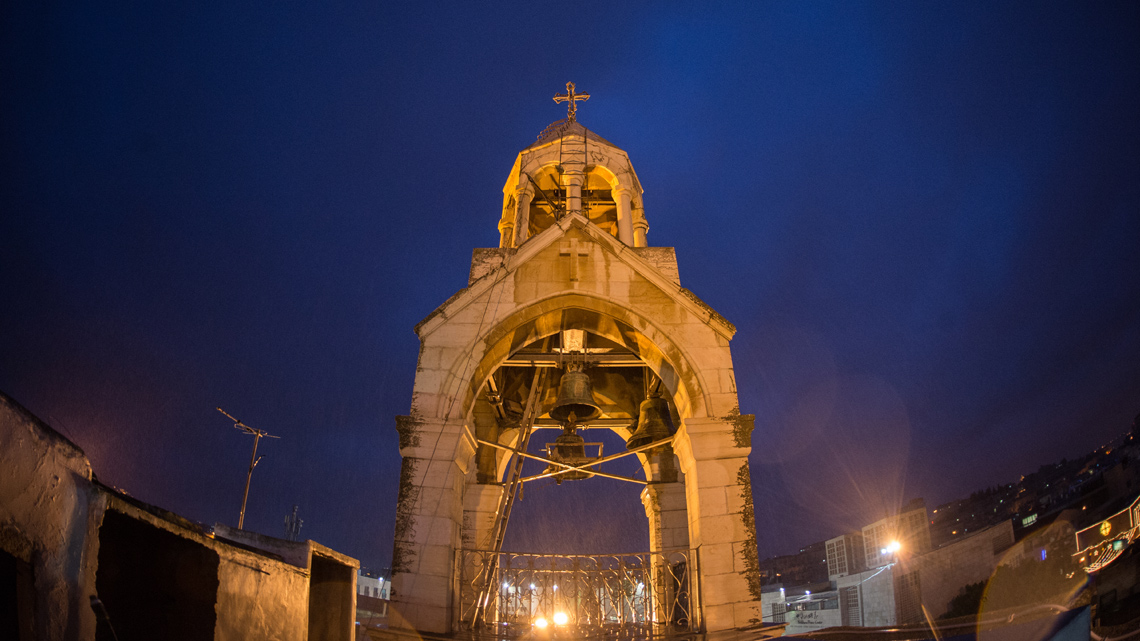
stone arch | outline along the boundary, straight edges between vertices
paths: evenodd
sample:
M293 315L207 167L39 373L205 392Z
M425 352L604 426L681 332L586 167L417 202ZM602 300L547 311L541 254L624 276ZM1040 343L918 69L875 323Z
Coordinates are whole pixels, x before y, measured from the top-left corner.
M642 358L654 373L662 380L673 399L680 418L705 417L707 408L712 405L708 397L709 388L701 371L693 366L683 347L671 339L666 331L638 312L608 299L591 294L561 292L519 308L467 346L453 363L438 398L451 400L447 413L436 413L439 419L466 420L475 399L492 373L518 348L538 338L551 335L563 328L562 317L564 313L580 314L583 320L596 319L599 323L589 330L628 347ZM462 402L453 402L460 394ZM471 363L478 358L473 370Z
M516 309L459 352L462 356L453 362L437 397L447 403L437 407L438 418L446 421L467 424L473 431L476 402L492 374L518 349L564 329L581 328L625 346L640 357L648 368L660 378L677 413L675 427L679 428L688 419L706 417L706 409L712 407L708 394L712 391L706 382L704 373L693 366L683 347L671 339L666 331L638 312L605 298L590 294L561 292ZM456 451L457 463L474 475L476 467L471 464L478 450L462 448ZM647 478L652 478L661 460L636 454ZM510 448L518 436L517 431L500 433L499 443ZM503 479L507 457L498 456L494 474L497 479ZM625 441L629 436L628 430L610 428ZM691 449L681 446L674 453L684 458ZM675 460L680 469L688 468L688 461Z

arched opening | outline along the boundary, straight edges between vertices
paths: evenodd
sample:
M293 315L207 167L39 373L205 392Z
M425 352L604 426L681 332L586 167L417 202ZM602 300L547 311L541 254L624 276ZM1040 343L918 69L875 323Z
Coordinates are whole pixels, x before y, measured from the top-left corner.
M617 204L612 193L612 189L616 181L611 173L603 167L595 166L587 168L581 196L583 213L589 221L615 237L619 237Z
M566 193L561 184L561 174L557 166L551 165L541 169L532 176L533 183L531 186L535 191L530 203L529 219L527 238L531 238L553 225L566 209Z
M479 438L498 443L501 448L481 444L476 453L476 480L480 483L502 483L510 457L509 449L517 446L525 410L535 383L542 386L534 392L533 429L537 431L528 450L537 452L565 428L565 423L552 416L552 410L559 404L560 385L570 362L584 362L583 371L589 382L591 402L599 409L599 416L579 425L577 429L600 439L602 453L620 452L639 424L641 405L650 395L660 399L666 409L663 419L672 434L680 423L680 416L670 394L664 392L664 383L639 355L625 346L592 331L571 327L523 344L493 370L475 397L469 423L473 423ZM639 453L635 455L640 462L630 473L638 471L642 481L675 481L677 477L675 458L671 452L666 458L654 457ZM572 324L585 316L567 314L565 320ZM535 461L528 461L528 468L534 469ZM546 376L537 376L541 368Z
M685 494L676 454L668 442L680 424L680 414L657 371L675 374L643 334L609 316L579 308L561 308L527 321L498 337L513 346L491 367L474 395L468 422L480 436L468 483L472 497L498 496L510 515L501 543L478 548L505 512L464 515L464 540L477 544L461 554L461 585L487 586L460 594L464 616L475 622L480 614L498 625L532 625L556 612L583 628L632 625L654 630L689 630L691 625L690 572ZM625 451L628 455L599 467L564 476L555 451L566 435L580 435L585 456L594 461ZM657 418L651 449L629 452L653 417ZM518 451L544 455L545 460L523 459L519 478L508 472ZM588 418L579 427L575 418L565 419L567 406L582 410ZM566 380L583 376L589 381L582 388L571 385ZM657 415L645 410L651 396ZM652 355L656 370L645 360ZM467 502L469 510L480 501Z
M618 220L618 206L613 192L618 186L618 179L608 168L598 165L585 167L580 190L581 212L589 221L614 237L619 237ZM530 203L527 237L532 237L553 225L567 209L567 192L561 165L547 165L529 177L534 193Z

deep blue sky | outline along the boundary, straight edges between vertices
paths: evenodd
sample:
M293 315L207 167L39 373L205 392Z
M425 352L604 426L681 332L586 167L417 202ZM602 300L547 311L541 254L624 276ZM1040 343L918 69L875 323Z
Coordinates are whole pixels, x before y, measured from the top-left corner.
M408 412L418 344L411 327L465 284L471 248L496 245L502 186L516 153L565 111L550 99L569 79L594 96L579 109L580 122L628 151L644 186L651 245L676 246L683 283L738 326L733 350L743 411L757 414L752 460L761 556L781 553L870 521L908 497L924 496L929 507L1097 446L1128 427L1140 407L1140 9L1137 3L747 3L710 9L693 3L527 3L489 8L387 2L356 5L96 3L66 6L19 2L0 8L0 388L82 445L103 480L201 522L235 522L250 445L213 408L217 405L284 438L266 443L251 493L249 526L277 536L290 505L300 503L305 535L380 567L390 556L399 457L392 416ZM532 487L512 527L515 547L541 547L594 513L611 520L574 537L580 547L644 547L637 486Z

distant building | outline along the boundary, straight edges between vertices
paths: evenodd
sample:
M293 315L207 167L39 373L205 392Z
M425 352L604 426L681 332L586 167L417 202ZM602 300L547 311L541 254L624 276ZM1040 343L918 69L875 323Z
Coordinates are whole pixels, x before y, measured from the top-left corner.
M824 542L829 581L808 586L770 585L762 592L763 623L786 623L786 634L799 634L837 626L881 627L917 623L923 620L923 606L931 617L938 617L949 609L950 602L964 586L988 579L1014 542L1012 525L1009 521L978 531L936 550L931 550L926 510L920 499L908 504L900 514L880 520L854 532ZM897 551L890 545L898 541Z
M358 623L367 626L378 626L387 622L391 585L390 575L380 576L361 570L357 573L357 590L356 619Z
M826 542L821 541L804 547L795 554L772 557L759 561L759 567L764 584L803 585L824 582L828 581L828 571Z
M863 536L861 532L853 532L826 541L826 555L829 579L834 580L838 577L859 572L866 568L866 559Z
M926 508L922 499L915 499L907 504L900 513L883 519L862 528L862 535L865 557L865 567L872 568L883 566L893 555L890 549L891 544L897 542L911 554L920 554L931 550L931 542Z

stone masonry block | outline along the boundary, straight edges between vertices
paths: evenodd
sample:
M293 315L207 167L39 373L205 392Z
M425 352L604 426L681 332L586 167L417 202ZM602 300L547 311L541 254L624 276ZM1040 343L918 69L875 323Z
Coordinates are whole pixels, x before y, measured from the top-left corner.
M720 515L729 514L728 504L726 494L726 488L723 486L715 487L703 487L699 489L699 508L702 517L706 517Z
M445 577L450 579L454 553L454 546L448 544L444 545L428 545L423 548L420 554L420 577L427 576Z
M465 509L482 512L489 512L493 513L498 509L498 505L505 490L503 485L497 484L476 484L468 487L464 499Z
M662 492L658 496L658 503L663 512L674 511L687 511L686 493L682 486L673 491Z
M698 461L708 461L722 459L746 459L750 451L751 447L740 447L736 445L736 438L731 427L727 427L721 431L689 434L693 458Z
M752 625L762 620L760 604L758 601L749 600L738 602L733 605L734 609L734 618L736 622L735 627L742 627Z
M735 394L737 393L736 381L733 369L729 368L717 370L720 387L721 388L717 391Z
M448 517L457 509L455 493L449 488L421 487L416 507L416 513L424 517L435 516Z
M738 459L722 459L698 461L696 465L696 473L697 487L701 489L718 487L737 486L737 474L740 467L746 459L740 458Z
M738 541L732 543L733 548L734 570L738 572L749 571L747 560L750 548L752 554L756 554L755 544L749 541Z
M700 549L700 568L705 575L717 575L730 573L735 571L734 565L734 552L732 543L720 543L716 544L703 544Z
M706 517L702 519L702 533L701 544L705 545L717 543L728 543L748 540L750 533L745 527L739 514Z
M453 488L455 484L455 476L458 472L456 464L451 460L431 460L426 467L423 487ZM446 456L449 452L453 452L458 441L458 437L446 436L440 439L440 445L438 454L442 453Z
M713 392L708 395L709 399L709 405L708 412L713 415L718 416L726 415L737 409L739 405L738 397L735 392Z
M489 329L486 327L482 327L478 317L470 322L454 322L450 318L447 323L428 336L424 343L428 347L453 347L462 348L470 345L473 338L480 335L482 330ZM465 312L469 311L473 315L482 312L486 304L474 305L468 307Z
M702 347L688 350L690 361L696 369L703 371L713 371L723 369L731 369L732 365L731 359L728 349L712 346L710 347Z
M713 605L706 602L703 608L703 618L705 629L709 632L715 632L727 630L731 630L737 627L735 620L735 610L734 605L730 603Z
M449 631L450 621L450 608L437 605L438 601L433 602L426 599L420 602L412 603L401 599L397 602L392 604L392 609L398 611L389 618L396 619L402 619L403 626L398 624L390 626L396 628L406 627L418 631L438 633L445 633Z
M706 608L710 606L734 603L751 599L747 582L741 574L734 572L712 575L705 572L702 578L701 590L702 600Z
M441 394L443 385L450 375L447 370L434 368L421 368L416 372L416 377L414 382L413 393L437 394Z
M624 305L628 304L629 286L628 281L612 281L607 283L607 289L605 293L607 297L620 302Z
M432 516L418 517L422 520L424 533L419 537L426 546L452 546L455 541L455 535L458 527L449 517ZM419 519L416 526L420 525Z

